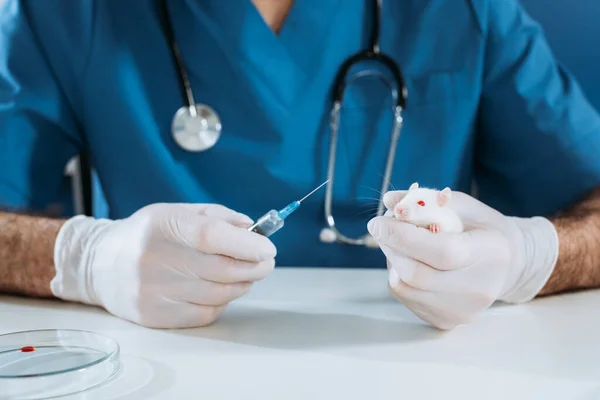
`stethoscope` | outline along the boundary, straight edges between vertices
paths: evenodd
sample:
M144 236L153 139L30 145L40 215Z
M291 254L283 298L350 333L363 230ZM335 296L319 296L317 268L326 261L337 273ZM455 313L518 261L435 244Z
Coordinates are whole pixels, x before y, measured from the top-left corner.
M402 113L406 105L407 91L402 73L394 60L382 52L379 45L381 18L382 0L372 0L372 13L373 17L369 47L347 58L338 71L333 86L333 104L330 116L330 146L328 160L328 182L326 189L324 209L326 224L318 236L323 243L340 243L374 248L378 246L374 239L367 233L360 237L354 238L344 235L337 229L332 212L333 190L340 116L344 92L347 86L364 77L375 77L381 80L391 92L393 97L393 105L392 109L394 116L389 149L376 215L381 216L384 212L383 195L389 188L396 150L403 123ZM200 152L212 148L221 136L222 126L217 112L207 105L196 103L178 45L174 37L166 0L159 0L164 31L167 38L173 59L177 67L180 86L185 104L174 115L171 126L173 138L182 149L192 152ZM351 67L357 63L370 60L378 62L386 66L393 78L373 70L359 72L347 80L346 78Z
M204 104L196 103L186 69L184 65L179 47L175 38L166 0L159 0L159 13L163 27L170 49L172 57L178 70L178 78L185 105L179 108L172 119L171 128L174 141L183 149L192 152L199 152L207 150L213 147L221 137L222 126L217 112L212 108Z

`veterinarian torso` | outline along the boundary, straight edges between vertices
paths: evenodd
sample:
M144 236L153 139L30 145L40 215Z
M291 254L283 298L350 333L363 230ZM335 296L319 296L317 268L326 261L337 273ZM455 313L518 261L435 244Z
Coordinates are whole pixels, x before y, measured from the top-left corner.
M88 148L108 202L112 219L125 217L147 204L158 202L217 202L256 219L267 210L290 203L326 179L334 80L344 59L368 47L373 20L371 0L296 0L278 36L271 31L249 0L187 0L168 2L172 26L196 101L217 110L223 128L217 144L203 152L187 152L172 137L173 114L183 105L180 78L154 1L125 2L117 0L67 2L60 0L37 2L5 0L0 10L0 202L4 207L42 211L57 203L70 211L70 186L63 173L66 162L80 151ZM457 1L453 0L383 1L379 46L402 70L408 95L390 183L403 190L416 180L423 186L468 191L476 181L478 197L503 213L526 216L551 213L573 202L600 182L600 122L575 82L555 61L539 27L514 0ZM390 91L377 79L362 79L346 88L339 127L333 206L337 225L346 233L360 236L376 210L390 142L393 117ZM362 246L320 243L318 234L325 225L322 191L310 198L272 239L278 248L278 265L361 267L385 267L382 252ZM351 68L351 74L381 67L366 61Z

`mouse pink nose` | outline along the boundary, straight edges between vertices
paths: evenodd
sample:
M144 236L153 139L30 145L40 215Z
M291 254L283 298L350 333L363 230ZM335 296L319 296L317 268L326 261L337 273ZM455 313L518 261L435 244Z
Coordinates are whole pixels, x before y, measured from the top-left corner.
M403 207L397 206L396 205L395 210L396 216L402 217L406 217L408 214L408 209Z

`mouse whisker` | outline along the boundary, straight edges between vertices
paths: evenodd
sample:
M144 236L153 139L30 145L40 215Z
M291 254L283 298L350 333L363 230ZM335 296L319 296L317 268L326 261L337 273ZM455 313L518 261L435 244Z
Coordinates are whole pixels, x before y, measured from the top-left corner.
M369 212L377 209L377 206L374 204L365 204L363 209L360 210L359 213Z
M367 186L363 185L361 185L361 187L366 189L369 190L373 191L380 195L382 194L380 190Z
M370 207L356 213L356 216L363 217L370 219L378 215L378 207Z
M398 190L391 181L392 180L387 179L386 182L391 190L396 191ZM377 175L382 179L384 179L385 178L383 174L379 173ZM379 190L378 192L381 194L381 193Z
M380 199L379 198L369 197L363 196L365 197L360 196L362 197L357 197L354 199L359 200L373 200L377 202L379 202Z
M362 215L374 212L378 211L376 210L378 209L371 207L367 208L369 209L364 209L357 212L357 215Z
M357 215L357 217L362 218L365 223L374 218L377 217L377 213L375 210L375 212L368 214L361 215Z

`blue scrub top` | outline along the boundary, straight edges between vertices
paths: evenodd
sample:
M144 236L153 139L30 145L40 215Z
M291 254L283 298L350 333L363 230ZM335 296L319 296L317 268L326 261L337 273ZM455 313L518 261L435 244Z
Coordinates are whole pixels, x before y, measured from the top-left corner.
M326 178L331 89L335 74L345 58L366 47L371 25L370 0L296 0L279 35L273 34L249 0L169 0L174 27L196 99L216 109L222 118L223 134L215 148L199 154L181 150L171 138L170 121L183 102L175 68L152 1L82 0L75 2L60 0L29 1L5 0L0 12L0 203L4 206L40 211L60 202L69 216L69 184L63 173L66 162L84 148L89 148L113 218L124 218L151 202L218 202L255 218L302 196ZM476 181L479 198L505 214L522 216L549 215L569 205L600 184L600 120L569 73L556 63L540 28L514 0L409 0L384 2L380 47L399 64L406 78L409 96L391 183L398 189L417 181L423 186L469 191ZM339 226L350 234L362 234L375 210L389 144L391 99L383 84L369 80L350 87L345 97L337 162L334 213ZM278 266L386 267L381 251L318 242L323 223L323 190L307 201L272 239L278 248ZM352 71L376 67L366 63Z

